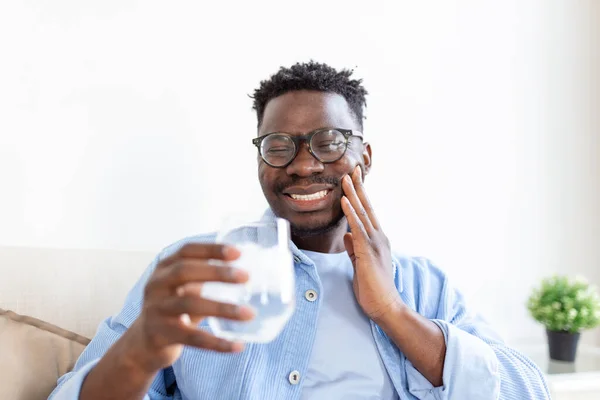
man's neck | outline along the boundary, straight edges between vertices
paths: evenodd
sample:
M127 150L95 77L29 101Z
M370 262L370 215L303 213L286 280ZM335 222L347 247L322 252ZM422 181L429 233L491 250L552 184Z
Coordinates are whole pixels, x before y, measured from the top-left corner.
M344 223L340 224L333 229L325 233L314 236L305 236L303 237L292 234L292 240L299 249L323 253L339 253L345 251L345 248L343 238L348 229L344 219Z

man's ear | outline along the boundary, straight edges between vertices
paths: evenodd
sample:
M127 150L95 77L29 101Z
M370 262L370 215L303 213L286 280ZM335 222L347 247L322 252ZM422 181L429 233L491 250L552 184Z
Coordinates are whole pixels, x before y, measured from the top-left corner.
M372 152L370 144L368 142L363 144L363 151L362 153L364 169L363 173L363 177L367 175L369 172L371 167L372 161Z

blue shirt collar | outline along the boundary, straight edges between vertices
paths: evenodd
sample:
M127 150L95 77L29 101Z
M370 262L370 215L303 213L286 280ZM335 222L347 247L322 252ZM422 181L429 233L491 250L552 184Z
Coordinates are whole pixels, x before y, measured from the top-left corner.
M294 257L294 261L297 263L302 263L308 265L312 265L313 263L308 256L298 249L298 247L290 239L289 244L290 248ZM400 272L400 266L398 262L392 252L393 274L394 278L396 282L396 286L401 294L403 291L403 285ZM275 220L276 216L272 210L269 208L265 210L261 219L263 221L270 221ZM348 232L350 229L348 226Z

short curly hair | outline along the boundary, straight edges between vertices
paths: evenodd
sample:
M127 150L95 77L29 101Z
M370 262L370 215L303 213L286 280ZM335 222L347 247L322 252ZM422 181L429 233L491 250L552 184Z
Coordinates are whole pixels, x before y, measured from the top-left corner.
M366 97L368 93L363 86L361 79L350 79L353 70L344 69L339 71L323 63L311 62L297 63L288 68L280 67L279 71L268 79L261 82L259 87L254 91L253 100L253 109L257 112L258 126L262 124L265 109L268 102L274 98L291 91L302 90L312 90L326 92L337 93L345 98L361 129L363 128L364 110L366 106Z

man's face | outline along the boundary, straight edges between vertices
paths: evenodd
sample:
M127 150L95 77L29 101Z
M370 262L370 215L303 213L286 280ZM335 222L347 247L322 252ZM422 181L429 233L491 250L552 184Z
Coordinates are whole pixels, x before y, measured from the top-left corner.
M368 173L371 161L371 150L368 144L363 144L359 138L351 137L347 150L342 158L336 162L323 164L310 154L306 143L302 144L294 160L285 168L275 168L268 165L258 155L258 175L263 192L271 208L276 215L289 221L292 229L292 233L298 236L310 236L326 232L339 224L343 217L341 206L342 189L341 180L343 176L352 172L356 165L361 165L364 176ZM259 136L275 132L303 135L320 128L336 128L360 130L344 97L336 94L305 90L289 92L269 101L265 109L263 120L258 132Z

